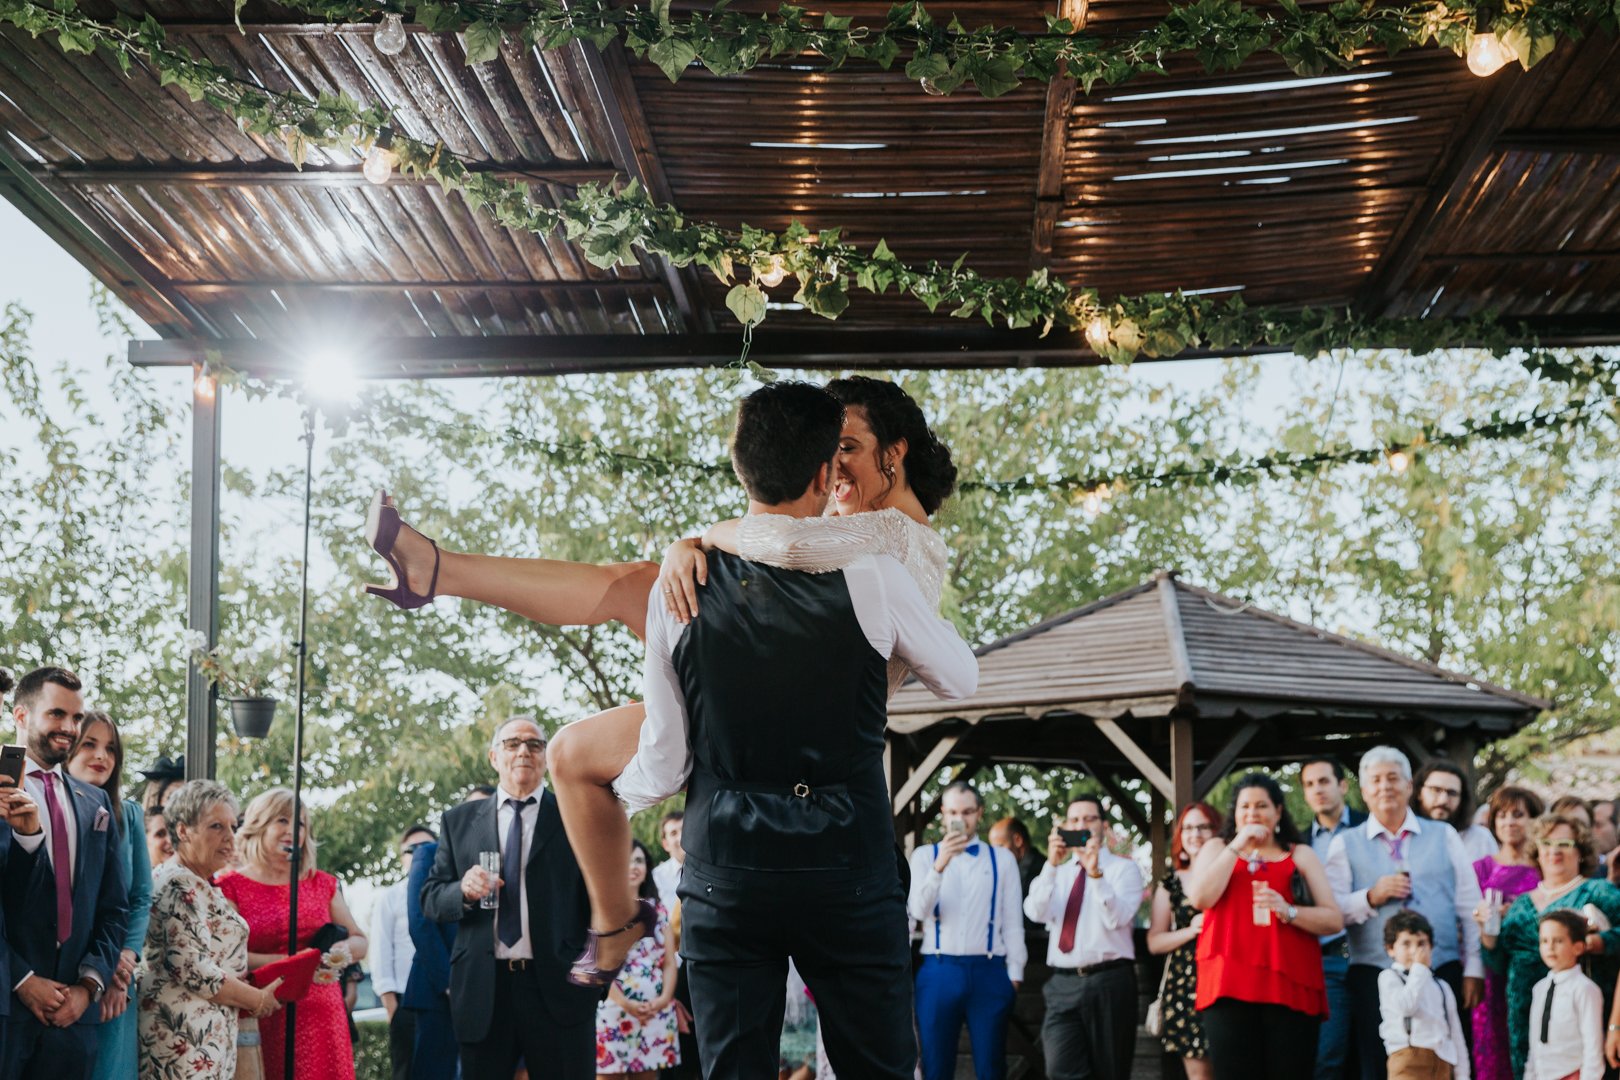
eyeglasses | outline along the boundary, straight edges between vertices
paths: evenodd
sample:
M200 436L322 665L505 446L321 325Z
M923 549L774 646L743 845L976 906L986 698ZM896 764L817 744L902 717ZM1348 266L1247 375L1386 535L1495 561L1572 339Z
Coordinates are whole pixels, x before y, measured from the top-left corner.
M515 753L525 749L537 755L545 750L546 744L544 740L535 738L527 739L506 739L499 744L508 753Z
M1538 842L1540 847L1549 848L1557 850L1571 850L1576 849L1578 845L1576 841L1572 839L1557 839L1555 840L1547 840Z
M1437 798L1443 798L1449 801L1457 801L1461 799L1461 790L1453 790L1433 785L1426 784L1422 789L1424 793Z
M1181 826L1181 832L1186 833L1192 833L1213 834L1214 830L1213 827L1207 824L1200 824L1186 823Z

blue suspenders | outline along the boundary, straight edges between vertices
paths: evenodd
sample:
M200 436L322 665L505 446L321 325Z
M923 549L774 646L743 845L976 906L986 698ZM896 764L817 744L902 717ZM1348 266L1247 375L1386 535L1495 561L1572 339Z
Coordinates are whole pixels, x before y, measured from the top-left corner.
M992 889L987 930L986 957L994 956L994 939L999 883L999 867L994 846L986 844L986 851L992 870ZM934 939L936 954L941 951L940 906L937 899L933 912L934 920ZM936 862L940 845L936 842L933 846L933 854Z

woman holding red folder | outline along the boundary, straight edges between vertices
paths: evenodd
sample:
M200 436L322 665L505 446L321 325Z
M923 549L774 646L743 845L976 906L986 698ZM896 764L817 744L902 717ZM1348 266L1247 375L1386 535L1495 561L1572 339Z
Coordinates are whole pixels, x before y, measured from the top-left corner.
M198 1077L229 1079L235 1076L238 1010L260 1018L279 1008L275 994L279 980L259 989L246 982L248 925L211 882L233 857L236 802L227 788L213 781L193 781L180 788L169 801L167 812L175 843L175 856L154 872L153 900L142 965L138 1029L141 1080L194 1080Z

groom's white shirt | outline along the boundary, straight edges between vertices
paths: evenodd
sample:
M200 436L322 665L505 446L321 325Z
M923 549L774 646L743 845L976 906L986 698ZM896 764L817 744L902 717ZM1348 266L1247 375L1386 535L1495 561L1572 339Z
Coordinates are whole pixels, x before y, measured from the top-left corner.
M897 655L936 696L948 700L962 699L976 691L978 675L977 658L951 625L933 612L903 565L888 555L863 555L843 569L856 620L873 649L886 660ZM671 655L684 627L667 611L661 594L655 590L649 597L644 675L645 717L636 754L612 786L633 812L650 807L683 790L692 768L686 705Z

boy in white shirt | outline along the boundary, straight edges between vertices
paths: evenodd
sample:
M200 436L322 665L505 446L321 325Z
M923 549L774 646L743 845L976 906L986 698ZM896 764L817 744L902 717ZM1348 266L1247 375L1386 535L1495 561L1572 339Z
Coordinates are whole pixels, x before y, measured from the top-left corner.
M1522 1080L1602 1080L1605 1069L1602 989L1582 972L1579 965L1590 929L1584 915L1568 908L1545 911L1539 919L1539 952L1550 972L1533 987L1529 1021L1530 1050Z
M1393 966L1381 972L1378 980L1381 1010L1380 1034L1387 1054L1388 1080L1470 1080L1470 1060L1453 991L1445 982L1435 979L1430 964L1433 945L1433 927L1424 916L1408 909L1393 916L1385 926L1385 947Z

